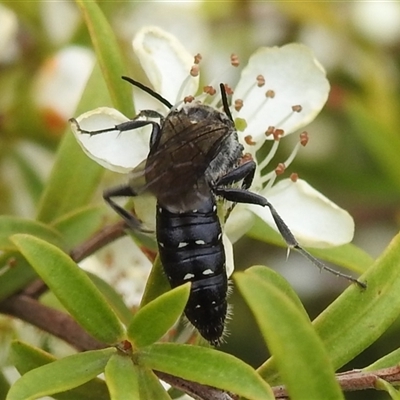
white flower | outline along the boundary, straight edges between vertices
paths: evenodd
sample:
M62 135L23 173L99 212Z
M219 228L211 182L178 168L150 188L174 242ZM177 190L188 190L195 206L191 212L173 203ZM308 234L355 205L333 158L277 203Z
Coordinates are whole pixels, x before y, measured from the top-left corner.
M231 113L237 123L239 138L245 149L257 161L256 153L267 141L271 143L270 153L264 160L260 160L251 190L263 195L271 202L302 245L315 247L334 246L350 242L353 236L354 224L350 215L330 201L302 180L285 179L274 185L276 171L261 176L261 171L268 165L275 154L281 140L289 134L300 129L313 120L325 104L329 91L329 85L324 70L307 47L299 44L290 44L279 48L262 48L252 55L247 66L242 71L241 77L233 92ZM133 41L133 47L154 89L170 102L179 106L186 95L195 96L198 88L198 75L189 72L193 69L194 60L174 37L157 28L149 27L141 30ZM83 114L77 118L78 126L72 123L72 130L85 152L102 165L117 172L129 172L147 157L150 127L120 133L116 131L93 136L82 134L81 130L90 131L107 128L129 120L115 110L102 108ZM258 206L241 204L236 206L226 225L226 231L231 241L235 241L249 229L253 216L257 215L276 230L268 209ZM220 99L219 91L213 96L203 93L195 98L205 103L216 106ZM284 171L294 158L300 146L300 142L280 168ZM168 109L159 103L156 110L165 115ZM211 83L217 87L221 80ZM302 141L306 139L303 134Z
M55 129L64 126L69 116L74 112L95 63L95 58L93 52L86 48L78 46L69 46L60 50L45 61L35 78L33 94L33 98L35 103L43 115L49 127Z

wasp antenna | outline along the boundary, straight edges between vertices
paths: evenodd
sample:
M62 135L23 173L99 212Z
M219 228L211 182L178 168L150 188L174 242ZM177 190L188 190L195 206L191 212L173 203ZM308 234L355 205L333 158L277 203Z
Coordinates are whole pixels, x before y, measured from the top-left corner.
M168 108L172 110L173 106L169 101L149 87L131 78L126 76L122 76L121 78L126 81L130 83L134 86L139 88L162 103L163 104Z
M226 91L224 84L221 83L220 85L221 97L224 111L230 120L233 122L233 118L229 108L229 106Z

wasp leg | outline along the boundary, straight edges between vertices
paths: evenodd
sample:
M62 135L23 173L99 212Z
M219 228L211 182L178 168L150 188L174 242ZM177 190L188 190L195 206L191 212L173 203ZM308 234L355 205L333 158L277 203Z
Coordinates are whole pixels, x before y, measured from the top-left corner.
M229 172L218 180L214 186L218 188L218 187L222 186L226 186L243 180L242 189L247 189L251 186L254 176L256 168L256 163L252 160L250 160Z
M142 224L140 220L135 216L131 213L113 201L112 198L117 197L134 197L138 194L129 186L125 185L123 186L116 187L104 191L103 196L104 199L115 212L120 215L129 227L129 228L145 233L151 233L153 232L142 228Z
M304 248L300 246L293 234L270 202L264 197L255 193L242 189L218 187L213 189L216 195L220 196L229 201L240 203L254 204L269 208L275 223L279 231L289 248L295 249L321 270L325 270L337 276L342 277L352 282L357 283L361 288L366 288L366 284L349 275L340 272L327 266L308 252Z
M72 118L71 117L70 122L76 125L78 131L82 134L88 134L91 136L108 132L118 131L119 132L127 131L139 128L148 125L153 125L153 130L160 126L153 121L141 120L135 120L135 119L127 121L109 128L102 129L98 130L90 131L82 129L76 119Z
M164 120L164 116L160 113L154 110L146 109L142 110L134 117L134 121L135 120L141 117L149 118L153 118L153 119L157 118L161 120L161 121Z

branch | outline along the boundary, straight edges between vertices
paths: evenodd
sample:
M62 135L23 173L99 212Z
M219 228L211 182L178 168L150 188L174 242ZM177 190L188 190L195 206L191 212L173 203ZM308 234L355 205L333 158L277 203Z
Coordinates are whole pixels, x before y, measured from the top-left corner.
M84 351L105 348L105 344L99 342L82 329L80 325L68 315L62 312L44 305L32 298L24 294L19 294L9 297L0 303L0 312L18 318L35 326L42 330L55 336L65 341L74 347L79 351Z
M354 391L370 389L377 389L378 383L381 378L390 384L395 385L400 385L400 365L391 367L374 371L370 371L354 370L336 374L336 377L342 391ZM272 388L274 395L276 399L289 399L289 396L284 386L277 386Z

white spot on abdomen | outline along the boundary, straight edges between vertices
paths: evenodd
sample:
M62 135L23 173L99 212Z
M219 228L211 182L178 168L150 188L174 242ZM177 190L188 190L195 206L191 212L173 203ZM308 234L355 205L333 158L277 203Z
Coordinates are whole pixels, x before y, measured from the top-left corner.
M195 275L190 273L187 273L183 278L183 280L187 280L191 279L195 277Z
M204 270L202 274L205 275L210 275L215 273L210 269L205 269L207 270Z

